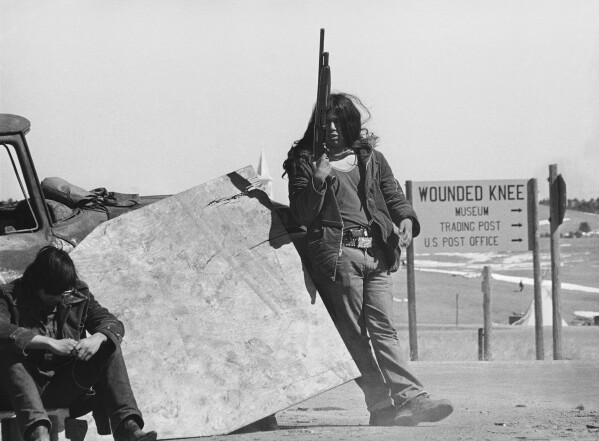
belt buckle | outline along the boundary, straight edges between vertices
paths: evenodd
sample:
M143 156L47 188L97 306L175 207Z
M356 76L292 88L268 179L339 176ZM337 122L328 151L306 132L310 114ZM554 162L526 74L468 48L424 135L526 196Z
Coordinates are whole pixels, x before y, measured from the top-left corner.
M372 246L372 237L358 237L357 240L357 248L366 249L371 248Z

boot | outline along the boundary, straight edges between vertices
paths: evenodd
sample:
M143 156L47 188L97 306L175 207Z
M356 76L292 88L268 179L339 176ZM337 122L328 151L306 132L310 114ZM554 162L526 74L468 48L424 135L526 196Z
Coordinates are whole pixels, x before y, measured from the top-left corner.
M444 399L438 400L431 399L429 395L423 394L414 398L402 405L388 407L384 409L371 412L369 424L373 426L414 426L423 422L438 422L450 415L453 411L453 407L449 401Z
M47 426L43 424L39 424L32 429L27 431L27 432L23 437L25 441L50 441L49 430Z
M449 401L444 399L437 400L431 399L428 394L424 394L415 397L403 405L399 406L394 416L393 425L400 426L413 426L423 422L437 422L449 416L453 411L453 407Z
M371 411L370 414L369 425L374 426L394 426L394 419L396 411L395 406L391 406L386 408L378 410Z
M133 417L127 418L119 424L114 432L113 436L115 441L156 441L157 437L157 433L155 431L143 432Z

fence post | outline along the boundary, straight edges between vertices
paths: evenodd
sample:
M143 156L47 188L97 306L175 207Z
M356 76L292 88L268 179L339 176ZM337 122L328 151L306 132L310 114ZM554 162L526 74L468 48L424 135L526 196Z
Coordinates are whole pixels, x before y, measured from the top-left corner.
M478 328L478 360L480 361L484 361L484 333L483 328Z
M456 293L456 312L455 317L456 327L460 326L459 325L459 293Z
M490 282L491 278L491 270L490 266L484 266L483 273L482 289L483 293L483 315L484 321L483 328L484 326L483 335L483 356L484 360L491 360L492 356L491 343L491 329L492 325L491 318L491 286Z

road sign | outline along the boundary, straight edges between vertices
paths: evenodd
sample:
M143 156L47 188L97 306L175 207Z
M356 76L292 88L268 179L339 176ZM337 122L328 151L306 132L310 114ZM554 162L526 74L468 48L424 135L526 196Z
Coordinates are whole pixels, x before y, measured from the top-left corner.
M527 180L499 180L489 181L412 181L412 203L418 216L421 227L421 233L415 240L415 251L419 253L426 252L472 252L495 251L529 251L528 234L528 203Z

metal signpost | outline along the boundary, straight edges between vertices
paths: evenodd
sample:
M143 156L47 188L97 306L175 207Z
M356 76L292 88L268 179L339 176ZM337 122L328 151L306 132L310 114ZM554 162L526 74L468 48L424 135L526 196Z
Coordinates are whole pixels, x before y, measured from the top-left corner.
M562 347L561 330L562 326L561 309L561 288L560 271L561 261L559 245L560 233L559 229L564 217L566 206L566 192L565 183L562 177L557 172L557 164L550 164L549 168L550 202L551 259L552 285L553 335L553 360L560 360L562 357Z

